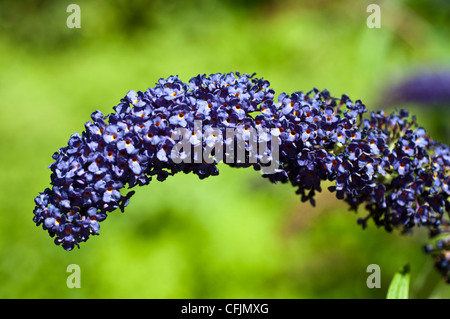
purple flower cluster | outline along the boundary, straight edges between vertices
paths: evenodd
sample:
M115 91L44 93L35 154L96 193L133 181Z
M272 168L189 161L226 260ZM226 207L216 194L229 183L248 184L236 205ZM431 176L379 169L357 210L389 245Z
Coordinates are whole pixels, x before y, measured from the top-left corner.
M198 75L185 83L175 76L159 80L155 87L143 92L130 91L114 109L115 113L105 116L99 111L94 112L83 133L71 135L68 144L53 155L51 180L52 188L48 188L35 199L34 221L48 231L64 249L69 250L99 232L99 222L105 219L108 213L119 208L123 211L134 191L122 194L124 188L148 184L154 176L160 181L179 172L194 173L203 178L218 174L217 162L199 158L197 150L204 150L221 143L225 148L231 141L212 134L205 136L205 131L216 131L223 137L230 128L242 132L268 130L271 139L277 141L278 153L269 154L271 163L278 168L272 173L262 175L273 182L292 183L303 201L314 203L314 193L321 190L321 181L335 182L329 189L355 209L364 204L369 215L357 221L365 227L368 218L387 229L401 228L404 232L421 225L428 227L432 236L440 233L445 211L449 211L449 181L450 154L448 146L438 143L431 139L423 128L417 127L415 119L403 110L387 116L383 111L372 112L369 119L362 118L367 108L360 100L353 102L346 94L336 99L327 91L312 90L306 93L281 94L276 101L268 81L245 74L230 73L226 74ZM184 154L190 161L175 161L172 150L179 141L173 135L180 127L189 132L189 145L193 151ZM248 140L244 145L246 162L224 162L232 166L251 166L258 171L262 168L261 163L251 163L247 160L255 145Z
M444 107L448 105L450 98L450 93L449 89L450 83L450 73L446 71L435 72L426 70L413 75L401 81L395 85L391 85L383 94L386 98L382 102L390 105L402 103L416 103L439 106L440 105Z
M52 189L48 188L35 199L36 204L34 220L37 225L42 224L52 237L56 235L55 242L68 250L88 239L90 235L98 235L99 223L107 217L107 213L119 208L123 211L134 191L124 195L120 192L126 186L131 187L148 184L154 176L160 181L178 172L193 172L201 178L219 174L215 162L174 163L171 159L171 151L176 142L172 137L174 130L181 127L191 130L191 140L193 145L207 147L210 141L196 138L194 121L201 121L204 129L209 127L223 130L228 127L242 126L244 130L251 126L257 125L250 113L256 111L265 100L272 100L274 91L268 88L269 83L261 79L255 79L251 76L230 73L225 75L217 74L208 77L199 75L185 84L175 76L159 80L156 86L144 92L130 91L114 109L115 113L105 117L99 110L92 114L92 120L85 124L86 129L81 135L77 133L71 136L67 145L53 155L54 162L50 167Z
M441 238L436 240L434 244L429 244L424 247L426 253L431 254L434 259L435 264L435 268L439 271L446 281L446 282L450 284L450 236L445 236L445 235Z

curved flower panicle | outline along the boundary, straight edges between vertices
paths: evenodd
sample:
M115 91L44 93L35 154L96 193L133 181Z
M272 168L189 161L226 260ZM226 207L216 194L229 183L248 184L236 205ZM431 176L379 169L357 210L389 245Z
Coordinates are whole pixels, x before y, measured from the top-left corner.
M248 74L232 73L199 75L184 83L176 76L160 79L155 86L143 92L129 91L114 108L114 113L104 116L99 110L93 113L82 134L72 134L67 145L53 155L54 163L50 165L52 188L48 188L35 199L34 221L55 237L55 242L68 251L99 232L99 223L117 208L124 210L135 191L125 192L124 188L147 185L155 177L159 182L179 172L198 174L201 179L218 174L217 163L221 161L233 167L253 167L271 181L292 184L303 201L314 203L314 194L321 191L321 181L334 181L330 190L356 210L363 204L368 213L366 217L358 219L358 223L365 227L369 218L390 232L395 227L407 232L417 226L429 227L431 237L440 233L447 224L445 213L449 211L449 178L450 156L449 147L433 140L406 110L387 115L382 111L371 112L369 118L364 118L367 108L359 99L354 102L346 95L336 98L327 91L314 89L308 92L283 93L275 100L275 92L267 81ZM275 167L270 171L264 170L268 165Z

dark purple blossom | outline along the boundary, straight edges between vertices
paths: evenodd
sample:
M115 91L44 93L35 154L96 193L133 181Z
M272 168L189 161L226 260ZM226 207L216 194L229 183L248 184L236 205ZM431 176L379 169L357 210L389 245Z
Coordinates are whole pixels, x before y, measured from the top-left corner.
M329 189L356 211L362 204L369 214L357 221L365 228L369 220L389 231L397 227L406 233L418 226L428 227L431 237L441 233L448 227L450 154L448 146L434 141L405 109L386 115L383 111L373 112L365 120L362 115L368 110L360 100L354 102L346 95L336 99L327 91L312 90L306 93L281 94L276 102L268 81L245 74L234 73L220 74L198 75L185 83L175 76L159 80L156 86L144 92L129 91L114 109L115 113L105 116L99 110L93 113L82 134L72 134L67 145L53 155L54 163L50 165L52 187L35 197L34 221L55 237L55 243L68 250L98 233L100 225L110 211L126 208L134 191L123 194L124 189L148 184L153 178L161 181L179 172L196 174L201 179L218 174L217 163L222 161L234 167L253 167L274 183L291 183L302 200L314 203L314 194L321 189L322 181L335 182ZM440 272L448 274L448 248L445 243L438 258ZM269 173L263 173L267 164L276 167ZM240 133L229 136L229 130ZM172 151L182 143L183 148ZM263 144L267 153L262 154Z

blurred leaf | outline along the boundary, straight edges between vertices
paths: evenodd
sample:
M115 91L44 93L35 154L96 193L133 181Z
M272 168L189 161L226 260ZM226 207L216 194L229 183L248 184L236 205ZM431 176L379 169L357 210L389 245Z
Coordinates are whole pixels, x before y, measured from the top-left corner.
M408 299L409 295L410 272L410 268L409 263L400 269L394 276L388 289L387 295L387 299Z

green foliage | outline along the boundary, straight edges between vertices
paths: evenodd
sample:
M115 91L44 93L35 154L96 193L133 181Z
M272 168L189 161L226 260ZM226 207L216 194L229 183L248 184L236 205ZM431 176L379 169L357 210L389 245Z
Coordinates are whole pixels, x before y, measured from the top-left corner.
M392 280L388 289L387 295L387 299L409 299L410 273L410 268L409 263L400 269L394 276Z

